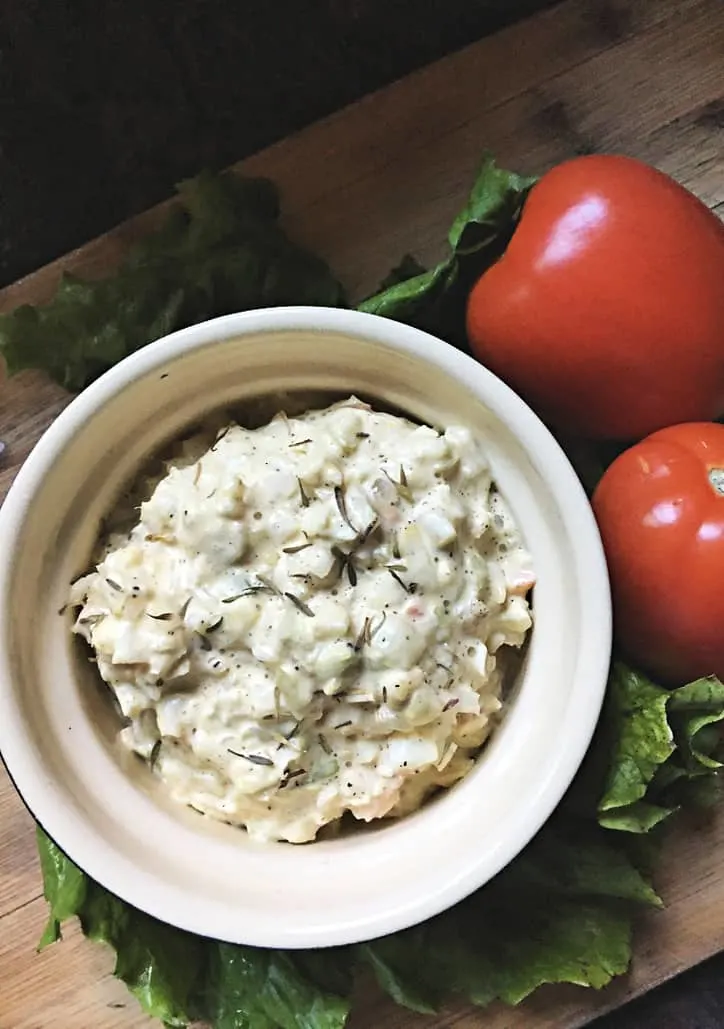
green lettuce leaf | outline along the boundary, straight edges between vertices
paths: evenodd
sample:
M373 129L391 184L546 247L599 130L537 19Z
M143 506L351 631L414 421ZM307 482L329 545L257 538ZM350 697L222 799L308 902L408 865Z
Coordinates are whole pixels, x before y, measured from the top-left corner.
M647 832L668 818L682 805L706 807L715 802L719 793L719 779L716 774L724 757L724 742L718 725L724 718L724 685L715 677L703 678L673 690L665 690L621 663L616 663L612 670L603 718L613 743L608 776L598 807L600 822L603 826L635 833Z
M89 880L38 827L37 839L44 889L44 895L48 905L49 918L39 944L39 950L61 938L61 925L79 911L85 900Z
M482 1007L496 999L515 1005L544 983L564 982L599 988L628 969L633 916L638 907L661 907L661 900L633 862L593 820L579 821L557 814L522 854L492 882L452 910L415 928L360 946L362 959L373 969L379 985L397 1003L422 1013L434 1012L452 992Z
M657 806L643 801L656 772L671 756L675 750L674 735L667 718L668 692L622 664L614 664L609 682L604 719L609 723L613 746L609 772L603 794L598 804L599 818L604 826L632 831L647 831L668 815Z
M724 756L724 737L719 726L724 719L724 685L715 677L707 677L695 681L672 692L669 704L673 730L680 753L687 768L691 772L715 770L721 767Z
M24 368L40 368L69 390L78 390L133 351L167 333L214 316L247 309L294 303L344 307L343 289L322 260L293 244L278 225L279 205L276 187L267 180L205 173L179 186L179 202L173 207L164 226L136 246L114 276L98 281L87 281L65 274L52 301L45 307L22 306L0 317L0 351L11 375Z
M190 999L206 965L208 945L206 941L163 924L126 904L102 888L78 869L42 830L38 829L37 838L50 921L41 942L41 947L59 937L59 925L73 916L78 916L84 933L88 938L109 944L116 952L115 975L122 979L147 1012L170 1026L187 1026L191 1017Z
M45 931L41 946L59 937L59 924L76 915L87 938L111 945L117 955L114 973L125 983L147 1013L162 1020L166 1026L184 1027L194 1020L205 1020L215 1029L342 1029L348 1017L349 1000L322 986L304 971L304 960L298 961L295 954L225 944L193 935L166 925L121 901L86 876L39 828L37 837L52 932ZM340 948L334 955L337 982L345 978L349 986L349 950ZM313 968L315 951L304 956Z
M467 350L464 322L466 297L475 280L501 256L516 226L527 193L535 181L498 168L491 156L484 161L472 188L467 204L455 220L448 236L449 253L436 267L426 271L408 254L382 284L381 291L360 304L361 310L402 321L437 335L461 349Z
M379 285L379 293L385 292L396 285L423 274L426 270L412 254L405 254L397 265L392 268ZM361 305L363 308L365 303L371 302L367 301Z
M124 981L147 1013L160 1019L167 1025L182 1027L187 1025L193 1013L193 997L205 967L208 946L205 940L179 931L137 911L94 883L90 883L86 898L78 912L82 928L88 938L111 945L116 953L115 975Z
M291 954L218 943L215 949L212 977L207 991L208 1007L199 1013L217 1029L278 1029L340 1029L345 1024L349 1010L349 1002L341 997L323 993L315 984L303 976Z

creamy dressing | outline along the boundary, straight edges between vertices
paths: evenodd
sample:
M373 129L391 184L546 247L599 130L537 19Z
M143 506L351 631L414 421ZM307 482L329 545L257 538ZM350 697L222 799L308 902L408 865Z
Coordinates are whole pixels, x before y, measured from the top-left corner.
M87 640L127 723L119 734L123 744L149 762L173 798L215 818L246 828L253 839L305 842L349 812L365 821L412 812L436 787L447 787L465 775L502 712L505 650L522 646L532 621L526 596L534 581L531 560L506 505L495 486L480 443L464 426L440 432L350 400L294 419L281 415L254 431L231 423L212 440L201 435L185 442L161 478L147 482L138 522L127 532L111 534L95 569L71 587L71 603L80 607L74 629Z

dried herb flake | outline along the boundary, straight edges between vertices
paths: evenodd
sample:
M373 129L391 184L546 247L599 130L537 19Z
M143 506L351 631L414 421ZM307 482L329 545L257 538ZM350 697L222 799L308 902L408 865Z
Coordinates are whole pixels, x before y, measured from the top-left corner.
M255 754L248 754L236 751L231 748L227 748L228 753L240 757L257 766L271 767L275 764L271 759L263 755Z
M282 552L290 555L299 553L314 545L310 542L306 542L301 544L296 545L282 548Z
M387 568L389 573L401 587L407 594L409 591L407 586L393 568Z
M308 605L297 596L290 592L285 592L284 596L292 602L298 610L308 617L315 617L314 613Z

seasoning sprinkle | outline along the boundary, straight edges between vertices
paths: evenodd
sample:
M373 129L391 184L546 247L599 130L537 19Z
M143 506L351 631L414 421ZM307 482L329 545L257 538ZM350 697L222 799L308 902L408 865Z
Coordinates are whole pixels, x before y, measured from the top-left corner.
M322 577L311 574L304 574L292 575L293 578L302 580L313 585L316 589L329 589L338 581L344 569L347 557L337 546L331 546L331 553L333 560L328 572Z
M349 518L346 507L346 500L342 486L334 486L334 495L336 504L341 517L346 524L353 532L357 533L356 529L352 524Z
M321 577L308 573L293 574L291 577L305 582L312 585L318 589L329 589L337 582L346 569L351 586L356 586L358 579L357 571L352 562L352 558L356 550L377 527L378 523L375 519L359 534L353 544L352 550L347 554L335 544L329 549L333 560L327 573Z
M459 702L459 698L452 698L447 701L442 710L444 713L457 706Z
M248 754L236 751L231 748L227 748L228 753L240 757L257 766L271 767L275 764L271 759L263 755L253 754Z
M401 587L407 594L409 591L407 586L397 573L392 569L388 568L389 573Z
M348 726L352 725L352 720L348 720L338 724L333 727L337 730L348 727Z
M382 692L382 697L383 703L387 703L388 698L388 694L387 687L383 685Z
M206 633L209 634L216 631L222 627L223 623L223 616L220 616L217 621L207 626Z
M303 507L309 507L309 498L306 493L302 482L301 478L297 478L300 494L300 500Z
M312 443L313 441L310 437L302 440L294 442L289 444L289 448L299 447L303 445Z
M257 575L258 582L263 588L278 596L282 595L280 591L272 581L261 575Z
M90 615L82 616L78 618L78 625L94 625L103 620L105 616L102 614L92 614Z
M318 740L319 744L323 751L328 755L332 755L332 750L324 736L322 734L318 734Z
M169 621L172 617L172 612L166 612L158 614L153 614L149 612L145 612L147 616L152 619L162 621Z
M310 542L306 542L301 544L282 548L282 552L286 554L296 554L314 545Z
M158 739L154 744L151 751L149 759L149 764L152 770L157 762L162 743L161 739Z
M375 517L359 534L354 542L354 548L356 549L362 546L373 532L377 529L379 522Z
M290 780L295 779L301 775L306 774L306 769L295 769L297 770L288 771L280 783L279 788L284 788Z
M370 639L369 635L370 625L370 617L365 617L364 623L353 646L354 652L359 652L366 643L369 643Z
M386 611L382 611L380 623L371 631L370 630L368 642L372 640L382 628L386 621L387 615Z
M123 592L123 587L110 578L106 578L105 581L112 589L118 592Z
M259 583L261 584L249 586L239 593L223 599L220 602L224 604L229 604L241 598L263 592L278 592L265 583Z
M308 617L315 617L314 613L309 606L302 601L299 597L290 592L285 592L284 596L290 600L295 606L299 610Z
M401 557L398 537L396 532L393 538L393 543L392 547L393 557L398 561Z
M369 438L370 433L364 432L357 432L356 434L356 438L361 439L365 439Z

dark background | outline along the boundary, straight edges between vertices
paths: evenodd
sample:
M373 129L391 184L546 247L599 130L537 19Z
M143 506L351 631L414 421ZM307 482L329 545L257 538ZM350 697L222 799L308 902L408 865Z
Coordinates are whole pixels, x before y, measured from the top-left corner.
M549 0L220 0L0 0L0 285L7 283L171 194L175 182L206 167L222 168L365 94L527 13L553 4Z
M0 285L8 283L169 195L175 182L204 168L225 166L412 70L556 0L275 0L0 0ZM724 958L717 958L595 1024L597 1029L722 1029L724 1025Z

